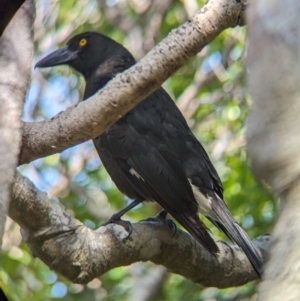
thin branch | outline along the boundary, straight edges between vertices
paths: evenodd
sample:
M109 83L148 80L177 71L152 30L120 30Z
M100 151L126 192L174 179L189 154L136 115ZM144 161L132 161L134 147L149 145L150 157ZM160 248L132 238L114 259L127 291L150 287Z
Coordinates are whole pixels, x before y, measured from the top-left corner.
M171 32L168 37L154 48L137 64L123 73L118 75L101 90L89 99L60 113L49 121L24 124L22 150L19 159L19 164L27 163L35 159L59 152L67 148L97 136L147 96L158 88L170 75L187 62L190 58L196 54L222 31L227 28L239 25L242 19L245 7L242 0L211 0L189 21Z
M230 52L234 46L236 41L232 38L226 46L222 52L222 59L219 65L214 67L210 72L206 73L199 68L195 73L193 82L184 90L177 100L177 105L187 120L189 120L199 106L198 102L192 105L192 108L190 108L191 104L195 101L195 98L197 94L203 87L207 86L218 78L218 74L217 69L226 70L229 66L228 61Z
M38 257L51 268L75 283L86 283L112 269L117 267L131 264L138 261L151 261L157 264L163 265L169 270L190 279L195 282L208 286L215 286L221 288L241 285L249 281L256 279L256 275L246 257L237 247L218 242L220 254L217 258L213 257L188 234L178 229L175 235L173 230L160 223L150 222L141 222L132 224L133 231L129 239L128 233L122 226L112 224L95 230L89 229L73 218L57 204L50 201L45 194L40 192L25 178L17 174L15 180L13 190L13 199L11 203L9 214L12 219L19 223L22 228L22 236L32 251L33 255ZM262 251L265 247L268 237L262 237L254 242Z
M33 17L34 14L33 1L27 0L17 13L9 24L0 40L0 135L0 156L1 160L0 175L0 239L1 241L8 208L10 190L15 168L17 164L18 155L21 142L21 116L23 107L23 103L28 86L31 68L31 60L33 53L32 31ZM4 4L5 7L0 7L0 16L2 9L9 9L9 3ZM1 19L0 24L0 35L3 24Z

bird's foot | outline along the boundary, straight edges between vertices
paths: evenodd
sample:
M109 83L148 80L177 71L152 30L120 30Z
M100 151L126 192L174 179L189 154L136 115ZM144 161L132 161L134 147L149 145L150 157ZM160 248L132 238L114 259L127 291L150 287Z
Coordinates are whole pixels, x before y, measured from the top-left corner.
M177 231L177 227L173 220L169 219L166 218L166 217L168 213L166 210L161 210L156 216L147 218L148 219L143 219L142 221L152 222L156 222L163 223L163 224L168 226L173 232L172 237L173 237L176 235Z
M112 215L108 220L101 225L102 226L107 226L109 224L116 224L122 226L128 233L127 238L126 236L125 240L129 238L131 236L133 228L132 229L132 224L128 221L123 220L119 217L120 216Z

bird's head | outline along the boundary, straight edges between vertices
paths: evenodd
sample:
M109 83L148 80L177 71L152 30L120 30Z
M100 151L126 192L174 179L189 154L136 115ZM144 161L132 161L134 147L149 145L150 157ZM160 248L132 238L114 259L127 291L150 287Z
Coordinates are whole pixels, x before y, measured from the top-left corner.
M92 74L99 73L99 74L107 72L112 74L122 71L134 64L134 60L132 56L123 46L104 35L94 32L87 32L75 36L69 40L65 46L53 52L38 62L35 67L42 68L66 64L72 67L77 71L84 75L87 80ZM118 68L123 70L113 70Z

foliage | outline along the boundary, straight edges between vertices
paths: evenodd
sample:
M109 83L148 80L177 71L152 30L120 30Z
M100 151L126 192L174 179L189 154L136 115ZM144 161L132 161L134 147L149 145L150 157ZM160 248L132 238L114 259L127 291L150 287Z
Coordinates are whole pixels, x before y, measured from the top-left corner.
M245 120L249 111L250 101L246 88L243 60L245 45L245 28L233 28L224 32L168 80L164 86L177 103L197 136L206 148L222 179L225 190L225 199L232 213L252 238L270 231L276 208L276 199L269 194L264 186L253 178L250 171L243 137ZM139 59L173 29L185 22L205 2L193 0L172 1L146 0L142 1L134 0L78 0L62 1L36 0L37 14L35 25L35 60L61 46L73 35L85 31L99 31L122 43ZM148 263L137 263L130 267L116 268L85 286L70 283L52 271L38 259L33 258L26 244L21 241L18 226L10 220L7 223L0 265L0 283L5 287L11 300L50 300L54 299L73 300L132 300L132 293L140 279L152 273L155 265ZM46 191L54 199L58 198L67 211L91 228L97 228L114 212L122 208L127 201L115 187L102 166L91 141L67 150L60 154L37 160L28 165L19 168L22 173L27 176L42 190ZM67 67L57 67L50 69L33 71L32 80L24 110L23 119L28 122L47 119L81 100L84 87L83 79ZM249 300L255 289L255 282L242 287L220 290L213 288L203 288L180 276L170 274L165 278L163 288L158 290L152 300L219 300ZM159 207L154 204L146 204L128 212L126 218L135 221L157 214ZM215 240L226 239L215 227L208 223Z

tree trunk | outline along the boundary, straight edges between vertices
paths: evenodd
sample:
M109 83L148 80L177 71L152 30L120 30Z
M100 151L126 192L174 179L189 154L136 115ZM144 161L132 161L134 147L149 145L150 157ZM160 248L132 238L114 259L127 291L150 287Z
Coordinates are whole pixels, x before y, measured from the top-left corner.
M32 0L27 0L18 11L5 30L0 40L0 135L0 156L1 160L0 171L0 241L2 238L9 202L11 185L18 160L21 138L21 116L25 97L31 72L31 65L33 53L32 30L34 15L34 4Z
M300 121L300 66L299 62L300 54L300 2L296 0L283 1L279 0L254 0L248 12L249 34L249 55L248 59L250 91L253 99L253 110L248 120L247 129L247 137L248 149L254 174L269 184L274 192L280 196L281 202L281 211L272 238L270 258L265 267L264 279L259 288L259 295L258 300L268 301L285 300L300 300L299 277L300 251L300 184L299 180L300 170L300 141L299 137Z

